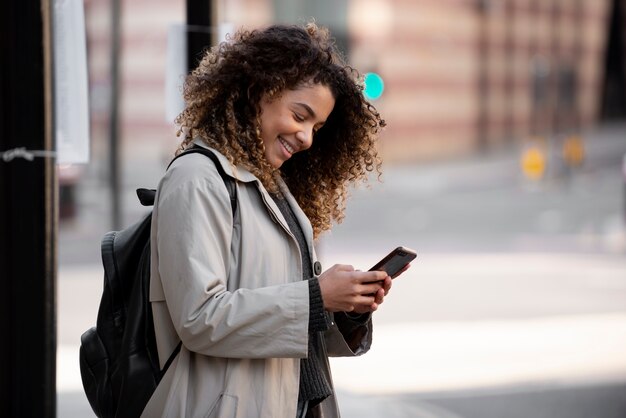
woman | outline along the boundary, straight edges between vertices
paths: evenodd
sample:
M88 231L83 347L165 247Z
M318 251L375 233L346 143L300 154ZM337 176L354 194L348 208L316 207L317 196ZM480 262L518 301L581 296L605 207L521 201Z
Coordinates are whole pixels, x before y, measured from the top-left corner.
M234 215L225 182L213 161L197 152L175 160L159 185L152 222L152 258L151 297L159 355L162 366L179 343L183 345L145 409L144 417L339 417L327 356L357 356L369 350L372 336L371 312L376 310L391 287L391 279L385 272L360 272L347 265L336 265L322 273L312 242L335 221L342 220L348 186L380 166L373 142L384 122L363 96L353 70L343 64L327 30L310 23L304 28L276 25L260 31L240 31L233 40L209 51L199 65L187 78L184 90L186 108L177 119L184 137L178 153L194 145L212 149L225 175L235 179L237 203Z

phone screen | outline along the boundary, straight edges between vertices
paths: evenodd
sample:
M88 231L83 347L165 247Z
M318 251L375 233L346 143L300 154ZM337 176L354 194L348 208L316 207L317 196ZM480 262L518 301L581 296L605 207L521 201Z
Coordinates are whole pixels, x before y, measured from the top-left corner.
M387 272L388 275L393 277L397 273L414 259L416 258L416 252L406 247L398 247L380 261L373 267L369 270L378 270Z

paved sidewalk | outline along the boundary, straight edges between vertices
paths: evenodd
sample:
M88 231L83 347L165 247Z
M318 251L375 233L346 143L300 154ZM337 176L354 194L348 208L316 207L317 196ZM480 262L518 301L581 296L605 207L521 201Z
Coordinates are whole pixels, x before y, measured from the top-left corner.
M376 314L374 346L369 353L359 358L331 359L334 377L339 393L344 417L381 417L383 410L385 418L424 417L455 418L454 414L418 399L420 394L436 391L458 393L483 388L506 387L517 385L576 384L592 381L626 381L626 358L622 355L626 342L626 257L592 255L582 256L528 254L438 255L430 254L422 258L405 275L397 279L388 300ZM100 266L62 267L59 280L59 334L58 369L59 417L89 417L91 413L83 394L78 366L78 348L80 333L94 324L102 283ZM369 265L376 254L340 254L323 260L327 266L341 259L353 260L357 268ZM391 407L385 395L412 395L411 402L396 399Z

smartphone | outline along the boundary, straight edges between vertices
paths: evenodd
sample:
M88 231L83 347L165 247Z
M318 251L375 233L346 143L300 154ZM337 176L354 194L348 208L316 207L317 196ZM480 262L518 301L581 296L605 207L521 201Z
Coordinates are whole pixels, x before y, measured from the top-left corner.
M370 269L370 271L385 271L388 275L392 277L395 275L414 259L415 259L417 255L415 251L409 248L400 246L396 248Z

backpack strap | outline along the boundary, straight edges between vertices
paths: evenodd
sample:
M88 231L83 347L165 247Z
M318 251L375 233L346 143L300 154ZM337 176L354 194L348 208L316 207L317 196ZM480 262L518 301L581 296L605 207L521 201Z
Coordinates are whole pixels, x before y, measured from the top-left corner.
M198 145L195 145L174 157L168 165L168 169L175 160L185 155L195 153L199 153L204 155L211 159L214 163L228 190L230 198L233 217L235 216L237 205L237 193L235 181L232 177L226 174L217 157L212 151ZM140 203L144 206L153 206L156 193L155 189L138 188L136 191Z
M182 341L183 340L179 341L177 345L173 351L170 355L160 372L161 373L159 381L162 377L163 377L176 357L180 351L182 346Z
M234 179L225 172L215 153L208 149L198 145L193 145L192 147L186 150L182 153L175 157L170 164L171 165L173 161L180 157L184 155L195 153L199 153L204 155L211 159L214 163L228 190L230 198L232 212L234 217L236 211L237 205L237 193Z

